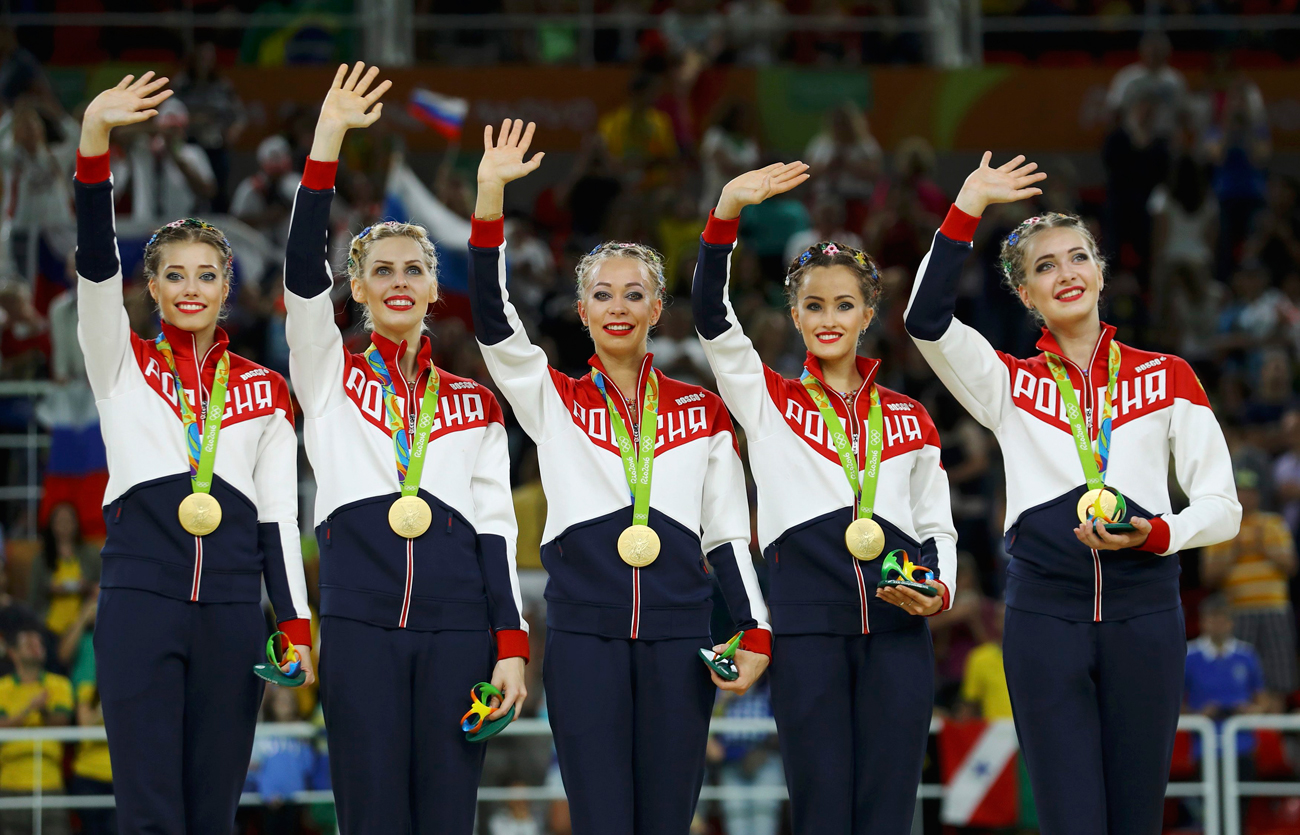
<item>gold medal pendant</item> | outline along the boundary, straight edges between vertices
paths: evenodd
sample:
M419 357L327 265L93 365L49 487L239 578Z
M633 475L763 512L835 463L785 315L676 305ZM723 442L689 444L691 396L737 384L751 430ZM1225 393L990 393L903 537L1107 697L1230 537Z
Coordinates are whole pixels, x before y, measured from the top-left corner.
M431 509L425 500L415 495L399 497L390 507L388 520L393 531L403 538L413 539L425 533L431 525L432 517Z
M217 529L222 519L222 510L218 501L208 493L195 492L186 496L179 506L178 517L181 525L189 533L196 536L206 536Z
M620 534L617 545L619 555L625 563L636 568L643 568L653 563L659 555L661 545L659 535L647 525L633 525L628 527Z
M1086 522L1094 516L1099 494L1100 498L1101 522L1106 523L1112 523L1121 521L1125 511L1124 503L1121 497L1111 489L1100 488L1087 491L1078 501L1077 512L1080 522Z
M846 530L845 539L846 545L851 554L858 560L867 561L876 559L883 552L885 541L883 529L874 519L866 518L859 518L854 520Z

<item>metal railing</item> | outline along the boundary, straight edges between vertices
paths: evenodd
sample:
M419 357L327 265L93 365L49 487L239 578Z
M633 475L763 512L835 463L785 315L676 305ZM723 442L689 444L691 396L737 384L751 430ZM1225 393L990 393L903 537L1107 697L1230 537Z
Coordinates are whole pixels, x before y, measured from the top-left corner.
M1180 716L1179 729L1201 736L1203 769L1200 780L1169 783L1167 797L1199 797L1204 801L1205 817L1204 835L1220 835L1220 809L1234 811L1236 794L1229 794L1233 802L1220 804L1218 741L1213 722L1204 716ZM35 757L34 793L24 796L0 798L0 809L32 809L34 835L41 835L41 809L79 809L110 808L115 804L112 795L44 795L40 789L43 757ZM44 742L106 741L103 726L0 729L0 744L21 741ZM557 801L567 798L561 785L526 787L480 787L478 797L480 803L514 800ZM701 789L700 801L741 800L784 800L789 797L785 786L705 786ZM325 729L307 722L258 724L256 738L288 738L311 739L323 736ZM1300 784L1236 784L1235 758L1224 757L1224 769L1231 768L1227 782L1230 792L1261 794L1300 794ZM777 733L772 719L720 719L713 719L709 733ZM550 737L550 724L544 719L519 719L507 728L504 735ZM1265 717L1240 717L1235 727L1286 727L1300 730L1300 717L1273 716ZM286 802L303 805L334 802L331 791L301 791L285 797ZM936 783L923 783L918 788L917 803L944 798L944 785ZM258 794L244 793L239 803L244 806L263 805L263 799ZM1230 813L1225 835L1240 835L1239 821ZM930 734L941 732L944 720L932 719ZM918 813L914 830L919 832L921 817Z
M1241 835L1240 800L1244 797L1300 797L1300 782L1288 782L1240 781L1236 739L1238 733L1264 729L1300 731L1300 715L1287 715L1246 715L1234 716L1225 721L1222 730L1222 743L1223 785L1222 804L1225 811L1224 835Z

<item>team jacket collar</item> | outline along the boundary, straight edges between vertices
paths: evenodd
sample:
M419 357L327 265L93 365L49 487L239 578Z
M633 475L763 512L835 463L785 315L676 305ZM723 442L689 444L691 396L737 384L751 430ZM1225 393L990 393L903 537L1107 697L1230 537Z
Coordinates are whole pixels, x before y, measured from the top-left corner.
M386 365L393 380L404 379L399 364L400 358L404 356L408 348L408 343L404 340L399 343L394 342L376 332L371 332L371 341L377 348ZM422 377L432 364L432 353L431 342L427 335L421 335L416 360L416 381Z
M859 391L869 391L874 382L874 378L880 366L880 360L861 356L855 356L855 362L858 371L864 381ZM804 367L809 373L820 381L826 391L832 393L837 400L843 400L839 392L834 391L825 381L819 359L809 351L806 357ZM860 414L862 404L866 403L869 410L870 397L854 397L853 414Z
M632 401L636 404L636 416L624 416L634 424L639 423L640 413L643 405L641 401L644 393L646 381L649 374L655 373L653 366L653 354L648 351L643 359L638 378L637 388ZM627 399L607 372L602 362L597 354L593 354L588 362L589 366L600 372L607 382L620 396L613 398L617 409L626 410Z
M1100 365L1104 377L1108 362L1109 346L1116 332L1116 328L1103 322L1100 337L1094 349L1089 369L1089 375ZM1041 351L1053 353L1065 359L1065 355L1054 336L1047 328L1043 326L1042 335L1036 344L1036 348ZM1067 359L1068 364L1074 366Z
M193 334L162 321L162 330L164 337L171 346L178 370L189 369L201 364L201 382L206 387L210 384L218 360L228 350L229 338L225 331L219 327L215 328L214 341L204 357L196 357L195 339Z

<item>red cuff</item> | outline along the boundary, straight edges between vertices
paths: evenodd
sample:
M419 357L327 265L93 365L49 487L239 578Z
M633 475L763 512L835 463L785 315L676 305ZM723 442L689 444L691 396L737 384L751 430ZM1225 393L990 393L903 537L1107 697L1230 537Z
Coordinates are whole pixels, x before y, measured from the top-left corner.
M311 621L307 619L293 619L278 623L278 627L289 639L291 643L297 646L303 646L312 647Z
M971 242L975 231L981 218L971 216L959 209L954 204L950 209L939 231L951 240L966 242Z
M726 245L735 243L738 237L739 217L729 220L724 220L716 218L711 210L706 226L702 236L705 243L713 245Z
M83 184L97 184L108 180L110 176L110 154L106 153L96 156L86 157L78 150L76 156L76 179Z
M739 649L762 654L771 658L771 647L772 637L771 632L765 629L756 628L746 631L740 640Z
M1162 517L1153 517L1148 520L1152 528L1146 540L1135 549L1156 554L1163 554L1168 550L1171 534L1166 520Z
M326 162L318 161L308 157L306 161L301 183L305 187L317 191L327 190L334 187L338 165L338 161Z
M529 640L528 633L523 630L513 629L497 630L495 634L498 652L498 660L513 657L522 657L526 663L529 659Z
M476 217L471 218L471 233L469 245L478 248L499 248L504 242L504 216L493 220L482 220Z
M942 588L942 596L943 604L939 610L926 617L931 617L949 609L951 605L950 591L946 584L939 580L936 580Z

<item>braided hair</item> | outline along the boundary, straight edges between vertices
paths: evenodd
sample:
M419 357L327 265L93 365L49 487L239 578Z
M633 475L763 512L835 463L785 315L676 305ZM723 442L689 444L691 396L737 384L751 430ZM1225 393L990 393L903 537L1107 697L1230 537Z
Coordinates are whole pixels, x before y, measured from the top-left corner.
M143 268L146 279L151 281L156 279L161 259L161 250L164 245L172 243L204 243L214 247L225 260L223 275L228 282L233 280L233 250L225 234L218 228L200 219L194 218L185 218L170 222L154 232L145 245L143 259Z
M873 311L877 308L882 290L878 265L868 253L833 241L822 241L812 245L792 261L788 267L784 283L788 306L797 307L799 291L809 271L817 267L843 266L851 270L857 279L860 292L867 307Z
M583 257L576 268L577 280L577 294L580 300L584 296L600 264L612 258L624 258L638 262L644 269L651 284L652 299L664 299L666 295L666 285L663 256L653 248L639 243L612 241L599 244Z
M1004 283L1010 291L1018 295L1018 290L1026 283L1028 276L1025 268L1024 259L1028 240L1047 229L1060 228L1072 229L1080 236L1103 276L1107 264L1101 254L1095 237L1084 221L1078 215L1050 212L1044 215L1032 217L1025 220L1002 241L999 260ZM1036 317L1041 318L1041 314L1034 311Z

